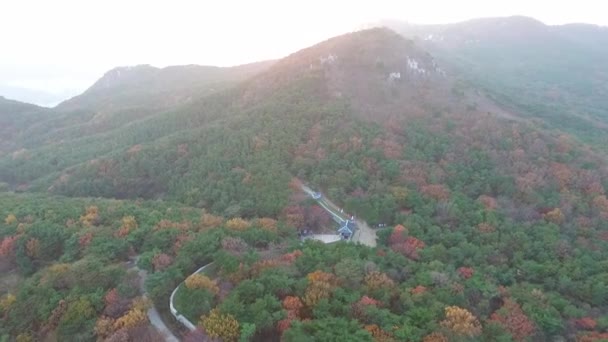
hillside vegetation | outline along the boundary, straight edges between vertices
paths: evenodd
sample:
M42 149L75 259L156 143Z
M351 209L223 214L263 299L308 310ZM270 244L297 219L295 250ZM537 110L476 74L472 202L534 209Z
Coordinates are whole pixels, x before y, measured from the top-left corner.
M0 179L6 188L27 194L0 193L0 240L7 251L0 255L5 270L21 275L22 289L11 288L1 307L0 335L42 338L54 333L60 339L78 335L80 339L136 340L149 335L136 293L125 291L133 277L124 263L139 254L139 265L151 273L145 286L151 299L164 311L171 291L198 267L215 260L217 269L209 276L190 278L179 300L186 313L200 328L183 338L196 342L216 337L226 341L507 341L600 340L608 335L608 226L608 200L606 196L608 166L605 153L555 122L509 100L499 100L497 89L445 62L447 54L435 60L424 48L426 43L408 39L388 29L370 29L333 38L266 66L251 66L253 72L206 70L199 79L185 72L199 88L164 86L170 72L145 66L111 71L86 93L46 113L48 121L19 126L20 137L0 160ZM329 226L329 218L299 190L301 181L320 191L347 212L381 228L377 248L342 242L332 245L298 241L296 232ZM568 92L569 111L595 100ZM113 115L106 125L94 126L99 112ZM88 261L113 274L89 272ZM55 123L45 135L27 134ZM526 33L534 23L523 22L516 26ZM21 319L28 308L36 308L37 315ZM125 304L115 311L107 297ZM139 317L131 326L121 317ZM90 283L66 282L80 277ZM217 77L226 83L216 89ZM81 272L70 279L72 270Z

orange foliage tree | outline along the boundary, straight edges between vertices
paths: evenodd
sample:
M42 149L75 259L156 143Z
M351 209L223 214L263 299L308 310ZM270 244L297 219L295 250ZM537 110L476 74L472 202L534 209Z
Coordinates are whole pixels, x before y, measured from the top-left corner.
M385 331L381 329L378 325L374 324L370 325L367 325L363 328L371 334L374 342L391 342L396 341L391 333Z
M124 315L116 320L114 324L114 330L128 329L145 324L147 321L147 315L145 309L141 306L135 303L131 309Z
M122 223L120 229L117 231L116 236L120 237L124 237L128 235L133 230L137 229L138 225L137 221L136 220L133 216L126 216L122 218Z
M80 217L80 221L84 226L89 227L96 225L99 223L99 210L97 206L90 206L86 208L85 215L84 215Z
M31 258L37 258L40 252L40 241L36 238L30 238L26 243L26 254Z
M457 271L462 278L467 279L471 278L473 276L474 272L473 268L467 267L459 267Z
M395 287L395 282L389 277L384 273L377 271L373 271L369 273L364 277L364 283L366 287L370 290L375 290L388 288L389 289Z
M226 227L229 229L237 231L241 231L245 230L250 227L250 223L247 221L241 218L232 218L226 222Z
M14 214L8 214L4 221L6 225L14 225L12 224L19 222Z
M204 275L198 274L194 274L190 276L185 280L185 286L189 289L203 289L207 290L215 295L219 293L219 288L217 282Z
M261 218L257 220L257 224L264 230L272 232L276 232L277 230L277 221L271 218Z
M308 286L303 297L303 302L309 307L314 307L320 300L325 298L329 298L331 294L332 287L329 282L321 281L312 281Z
M103 317L99 318L96 322L94 329L95 333L99 338L104 339L111 335L115 332L114 326L115 324L115 320L109 317Z
M201 325L208 336L212 338L220 338L226 342L236 342L240 334L240 328L239 323L231 314L222 314L217 308L212 310L209 314L201 317L200 325Z
M331 284L335 284L336 280L336 278L334 274L325 272L318 270L307 275L307 278L309 282L326 282Z
M565 221L565 216L561 210L560 208L555 208L544 215L545 220L547 220L547 221L555 224L560 225Z
M201 220L199 225L201 230L206 230L212 228L214 228L220 226L223 222L224 221L222 217L216 216L209 214L206 213L202 215Z
M434 332L428 335L423 338L423 342L447 342L449 341L447 337L444 335L438 332Z
M481 332L481 325L475 316L467 310L456 306L449 306L445 308L445 319L439 324L457 335L467 336L471 337L479 335Z

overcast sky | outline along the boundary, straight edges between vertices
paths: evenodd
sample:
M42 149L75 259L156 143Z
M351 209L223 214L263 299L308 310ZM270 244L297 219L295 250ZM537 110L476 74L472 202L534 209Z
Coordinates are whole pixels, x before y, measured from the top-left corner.
M601 0L564 1L560 0L462 0L454 1L422 0L374 0L370 1L316 0L299 1L277 0L174 0L168 1L140 0L3 0L0 7L0 92L5 86L20 87L58 93L63 97L83 91L106 71L116 66L147 64L161 67L169 65L194 64L227 66L280 57L335 35L353 30L364 24L382 19L398 19L416 23L445 23L490 16L524 15L534 17L548 24L579 22L608 25L607 5Z

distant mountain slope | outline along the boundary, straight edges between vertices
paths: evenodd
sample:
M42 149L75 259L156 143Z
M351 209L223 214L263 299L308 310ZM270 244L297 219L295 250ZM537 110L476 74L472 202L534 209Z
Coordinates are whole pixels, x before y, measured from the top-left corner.
M504 198L514 210L521 210L533 216L546 205L538 201L540 194L552 193L557 183L552 167L564 164L571 173L590 172L589 180L605 177L602 159L565 136L545 133L524 120L517 120L522 114L505 111L475 88L463 86L450 72L446 72L418 45L387 29L373 29L337 37L293 54L239 85L99 133L80 136L29 150L25 158L0 160L0 179L21 188L62 194L130 198L171 198L191 205L202 206L229 216L276 216L288 202L287 184L295 175L322 188L373 223L393 222L408 205L394 197L398 188L408 187L442 197L452 189L474 198L484 195Z
M269 197L264 192L265 187L281 189L291 177L287 167L293 163L292 156L306 140L310 130L318 124L341 135L356 127L358 120L377 122L424 116L428 110L439 112L451 105L464 111L469 104L459 96L452 94L449 80L434 62L431 56L392 31L380 29L360 32L332 39L288 57L236 88L216 93L132 123L112 126L100 133L70 136L63 131L55 136L64 139L29 151L28 158L19 161L3 160L2 177L13 184L34 184L37 189L49 189L63 193L126 197L170 195L190 203L201 205L213 200L216 209L224 210L236 204L247 207L240 213L250 215ZM212 188L223 186L217 179L237 177L249 174L254 175L249 190L237 189L215 193ZM80 101L106 89L112 72L75 101ZM263 214L275 214L285 201L279 197L277 202L268 204ZM148 67L140 67L143 74L148 75L157 73ZM275 173L261 171L269 165L278 166ZM80 133L92 120L73 127ZM104 175L98 175L100 167L107 169ZM250 201L244 200L248 195L252 197Z
M16 149L30 149L105 133L142 119L197 100L210 94L227 88L269 67L273 62L269 61L227 68L199 66L177 66L160 69L149 66L140 66L128 68L117 68L109 72L84 93L62 103L55 108L46 111L50 114L40 120L13 127L15 140L12 146Z
M268 61L226 68L207 66L189 65L158 68L147 65L142 65L130 67L120 67L109 71L81 95L65 101L57 107L61 110L68 110L79 108L106 110L114 108L143 107L165 108L189 101L194 97L198 97L224 88L232 83L246 79L268 68L274 62Z
M547 125L574 134L581 139L603 148L608 145L608 62L608 28L582 24L575 24L559 26L548 26L531 18L521 17L479 19L447 25L412 25L396 22L384 23L408 37L414 38L428 49L447 67L451 67L477 87L482 87L497 101L510 107L528 117L542 119Z
M15 146L14 141L17 139L20 132L24 127L29 127L39 120L43 119L48 111L44 108L33 105L6 99L0 96L0 156L9 151L14 150Z

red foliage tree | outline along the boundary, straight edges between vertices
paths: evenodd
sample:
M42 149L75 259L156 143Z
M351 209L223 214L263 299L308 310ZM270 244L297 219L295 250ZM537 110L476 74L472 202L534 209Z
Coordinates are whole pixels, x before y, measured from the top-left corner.
M584 317L579 319L575 319L574 322L577 328L587 330L593 330L597 327L597 323L593 318L589 317Z
M608 340L608 333L590 332L592 333L588 333L581 335L577 336L576 341L577 342L600 342Z
M406 238L407 230L404 226L400 225L398 225L393 228L393 232L391 234L389 238L389 246L397 245L400 244L404 243Z
M18 236L8 236L4 238L0 244L0 257L10 257L14 256L15 246L15 244L18 238Z
M438 201L447 200L450 196L449 192L443 185L439 184L432 184L430 185L422 186L421 191L425 196L432 198Z
M320 230L320 228L328 226L332 220L330 214L318 205L314 205L309 207L305 210L304 217L304 226L308 229L312 229L310 230L316 231Z
M165 269L171 265L173 261L172 257L164 253L159 253L154 256L152 262L153 268L154 266L154 271L160 271Z
M414 288L410 290L410 292L412 295L416 295L425 293L427 290L427 288L425 286L419 285Z
M287 311L299 310L303 307L303 303L301 301L299 297L292 296L289 296L285 297L282 303L284 309L289 310Z
M484 207L488 210L494 210L496 209L498 205L496 199L493 197L485 195L481 195L478 199Z
M408 236L403 243L395 244L390 247L396 252L404 255L413 260L418 260L419 256L418 251L424 248L425 246L424 242L412 236Z
M287 330L291 327L292 319L286 318L288 319L284 319L277 322L277 329L278 331L281 335Z
M535 330L534 324L525 314L517 303L510 299L506 299L501 309L492 314L490 319L499 323L511 334L516 341L522 341L533 334Z
M378 306L379 302L379 301L376 300L367 296L363 296L360 300L353 304L352 305L352 312L355 317L360 320L366 320L367 318L365 312L365 308L369 306Z
M303 207L295 205L286 207L283 211L282 215L285 219L288 225L298 228L304 227L304 220L305 212Z
M129 308L131 301L125 298L121 298L116 288L113 288L107 292L104 298L105 305L103 313L108 316L115 319L122 316Z
M87 233L79 237L79 246L82 248L86 248L91 242L93 237L93 233L91 232L87 232Z
M473 276L474 272L473 268L467 267L460 267L459 269L458 267L458 272L461 277L465 279L468 279Z
M287 253L281 256L281 261L282 261L288 264L291 264L296 261L298 257L299 257L303 254L302 251L298 250L296 250L290 253Z
M277 322L277 329L280 334L289 329L293 320L300 320L300 310L304 305L300 299L300 298L293 296L286 296L282 303L283 307L287 312L287 318Z

